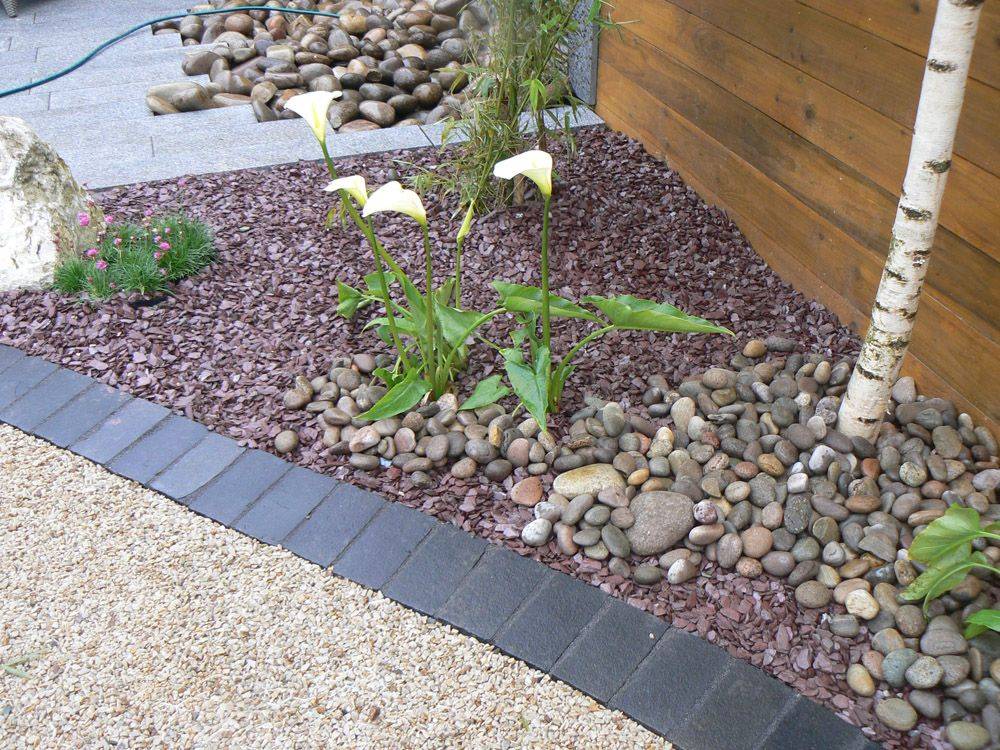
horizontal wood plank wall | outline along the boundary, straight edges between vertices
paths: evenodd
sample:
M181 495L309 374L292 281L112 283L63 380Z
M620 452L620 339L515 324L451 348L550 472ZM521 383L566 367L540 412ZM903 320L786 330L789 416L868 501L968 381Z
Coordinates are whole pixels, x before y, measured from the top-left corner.
M609 125L641 140L650 152L664 158L710 202L725 208L757 250L787 280L805 293L820 299L844 321L863 333L883 266L908 153L935 3L925 0L639 0L615 0L613 16L623 27L601 37L597 110ZM996 430L1000 420L1000 245L1000 151L997 147L1000 113L999 12L986 3L934 251L905 371L915 376L922 390L947 396Z

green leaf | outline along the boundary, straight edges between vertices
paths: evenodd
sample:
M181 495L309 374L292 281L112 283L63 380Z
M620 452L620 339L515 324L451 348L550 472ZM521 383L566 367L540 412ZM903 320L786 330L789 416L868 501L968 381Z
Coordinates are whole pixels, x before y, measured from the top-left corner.
M979 515L976 510L952 504L943 516L933 521L922 531L916 535L909 549L910 558L919 562L932 563L941 558L948 556L956 549L968 549L969 544L981 534Z
M363 296L359 291L348 285L339 281L337 282L338 294L338 304L336 309L336 313L349 320L355 315L363 300Z
M386 290L381 286L378 271L365 275L364 280L370 292L375 295L381 298L385 296ZM386 283L390 287L395 281L395 275L390 272L383 272Z
M582 300L601 310L615 326L625 329L693 333L720 333L733 335L731 331L701 318L689 315L667 303L659 303L626 295L614 297L587 296Z
M539 346L533 366L525 363L522 352L516 349L506 349L500 350L505 360L505 368L510 384L522 403L539 425L545 426L549 400L549 384L551 357L548 348Z
M902 598L911 601L924 600L924 610L934 599L952 589L964 580L969 570L980 565L990 567L987 558L980 552L969 554L967 548L954 549L949 555L938 559L932 564L912 583L902 593Z
M494 281L492 285L500 295L502 307L508 311L540 314L542 310L541 298L542 294L541 289L537 287ZM574 318L579 318L598 322L599 318L584 308L564 298L557 295L550 294L549 303L550 315L555 317Z
M396 315L395 320L396 328L399 333L404 336L416 337L422 331L418 329L414 321L407 316ZM384 316L380 316L373 319L365 325L363 330L367 330L373 327L384 328L388 329L388 318Z
M992 630L996 632L1000 632L1000 610L992 609L985 609L974 613L965 620L967 626L964 633L965 639L971 639L981 634L987 630Z
M414 371L389 389L383 397L367 411L357 417L359 419L374 421L388 418L409 410L420 401L423 396L431 390L430 384L420 378L418 372Z
M510 393L510 389L502 383L502 376L498 374L489 377L479 382L470 397L461 404L460 410L466 410L477 409L495 403Z
M400 382L404 377L386 368L376 368L372 374L383 381L390 388Z
M441 303L437 302L435 307L438 321L445 339L452 348L456 347L462 344L475 324L482 318L482 314L474 310L459 310Z

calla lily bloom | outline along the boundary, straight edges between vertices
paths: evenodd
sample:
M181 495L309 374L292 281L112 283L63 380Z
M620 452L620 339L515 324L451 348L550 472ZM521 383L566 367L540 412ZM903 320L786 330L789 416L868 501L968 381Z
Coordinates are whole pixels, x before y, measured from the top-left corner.
M342 190L347 192L360 206L364 207L367 203L368 197L365 179L359 175L335 179L330 182L323 190L327 192L338 192Z
M469 234L474 216L475 203L469 205L469 207L456 237L456 242L460 242L464 241L465 237Z
M530 150L495 164L494 175L502 179L512 179L518 175L523 175L534 182L545 197L551 196L552 190L552 158L549 153L539 150Z
M324 91L315 91L294 96L286 103L285 108L294 112L303 118L312 130L318 141L324 144L327 128L327 115L329 108L333 101L341 96L341 91L328 92Z
M384 185L369 196L363 210L363 216L367 218L373 214L381 212L396 212L410 216L423 227L427 226L426 212L419 196L416 192L403 188L399 182L393 181Z

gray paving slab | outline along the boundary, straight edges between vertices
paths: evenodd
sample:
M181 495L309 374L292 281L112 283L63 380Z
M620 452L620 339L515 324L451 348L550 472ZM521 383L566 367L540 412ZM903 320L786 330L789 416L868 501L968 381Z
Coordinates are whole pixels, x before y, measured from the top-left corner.
M618 599L609 598L590 624L567 649L552 668L552 675L603 702L610 700L654 646L667 627L663 621Z
M469 534L451 524L438 524L383 588L383 593L408 607L429 615L434 615L448 600L488 547L485 541Z
M232 524L254 501L291 469L292 465L271 454L258 450L249 450L216 478L195 494L188 504L190 509L228 526Z
M18 359L0 373L0 409L5 408L27 393L55 370L57 366L40 358L31 356Z
M20 349L6 345L0 345L0 374L4 370L12 366L13 364L26 356Z
M103 67L93 68L88 64L65 76L36 88L40 92L78 91L82 89L123 85L123 71L116 67ZM132 66L127 79L129 85L143 84L147 87L154 84L175 81L184 81L187 77L180 68L179 61L168 61ZM52 69L39 67L33 78L40 78Z
M834 748L846 750L877 750L880 746L870 742L858 728L844 721L827 709L800 695L796 695L791 710L786 711L763 741L760 747L769 750L830 750Z
M140 399L133 399L99 425L94 432L71 445L70 450L98 463L106 464L165 419L170 412L165 407Z
M296 554L326 569L361 531L378 511L385 507L386 501L378 495L347 484L342 483L319 504L282 542L282 546Z
M413 550L437 523L432 517L397 503L389 503L375 516L332 566L333 573L373 589L380 589L401 566Z
M207 434L207 429L196 422L176 415L170 415L148 434L130 447L107 465L109 470L143 484L148 484L154 477L202 439Z
M46 111L35 109L22 115L43 139L48 138L52 134L75 128L79 129L85 124L89 126L134 119L153 121L153 116L141 101L111 101L102 103L95 103ZM47 110L49 94L36 96L39 100L44 96L45 106ZM24 107L32 106L32 102L26 102ZM5 100L0 100L1 107Z
M34 434L62 448L67 447L89 432L116 411L132 400L132 397L115 388L101 384L94 384L34 428Z
M199 442L156 478L150 485L152 489L181 502L205 486L241 456L245 449L233 440L217 433L209 433Z
M301 467L295 466L259 497L237 520L231 527L268 544L277 544L291 533L322 500L339 485L336 480Z
M58 368L22 396L0 412L0 420L26 431L30 431L95 382L89 377L64 368Z
M144 104L146 93L151 84L149 82L135 83L130 82L80 88L62 89L50 92L50 109L55 110L71 107L76 107L86 104L98 104L114 101L138 101ZM208 80L207 76L195 76L185 80L202 83ZM181 80L184 76L178 76L177 80ZM47 93L42 90L38 93Z

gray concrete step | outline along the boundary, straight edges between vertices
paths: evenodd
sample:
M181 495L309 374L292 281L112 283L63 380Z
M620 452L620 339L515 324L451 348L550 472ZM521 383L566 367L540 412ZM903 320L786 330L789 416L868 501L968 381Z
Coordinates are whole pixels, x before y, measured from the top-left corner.
M116 85L99 86L77 89L59 90L50 92L50 110L55 110L87 104L111 101L124 101L133 100L144 103L146 91L154 82L141 82ZM182 74L158 82L189 81L197 82L203 84L208 82L208 76L187 77Z
M162 82L182 79L186 77L177 60L168 60L146 65L129 65L117 64L94 68L88 64L62 77L32 89L37 92L57 91L100 87L122 83L140 83L149 81ZM12 66L8 69L0 69L0 87L9 86L42 79L47 75L58 70L58 66L40 65L35 64L30 66Z

